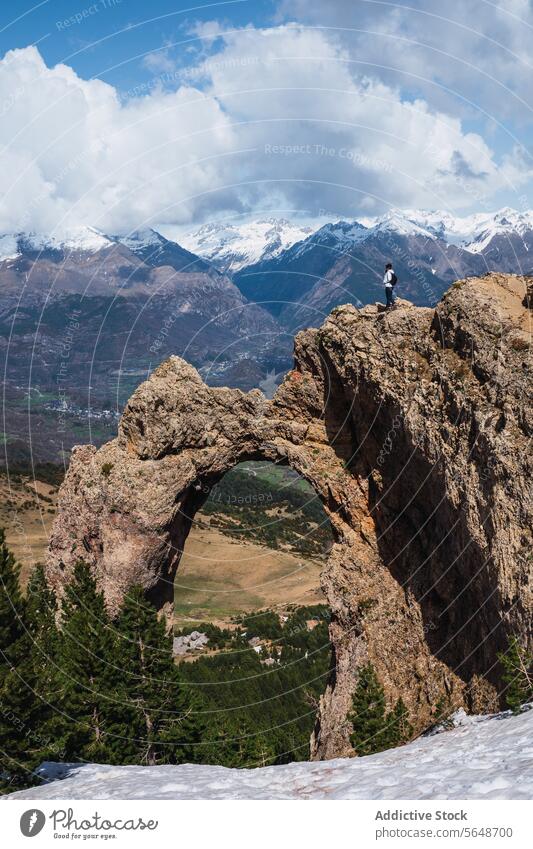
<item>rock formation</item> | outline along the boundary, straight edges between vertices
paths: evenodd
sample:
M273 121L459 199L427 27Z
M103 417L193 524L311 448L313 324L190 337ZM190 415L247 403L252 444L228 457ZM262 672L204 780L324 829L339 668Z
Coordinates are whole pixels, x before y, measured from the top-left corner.
M523 305L530 309L533 309L533 280L529 279L527 282L526 291L523 301Z
M523 305L524 278L495 274L455 283L435 309L417 308L405 302L387 314L374 307L337 307L321 328L303 331L295 340L295 364L271 402L260 393L207 387L193 367L174 356L165 362L134 393L124 410L117 438L101 448L76 447L61 493L48 555L48 579L60 591L79 557L91 565L113 611L132 584L142 584L156 606L171 615L174 577L193 517L220 476L242 460L261 459L290 465L312 484L331 522L336 540L321 580L333 614L330 632L336 668L322 698L311 750L315 759L350 754L348 714L360 664L372 660L391 704L401 695L417 732L431 723L437 705L465 706L477 711L495 708L500 690L497 652L505 647L509 633L531 640L532 463L530 447L533 427L530 335L531 312Z

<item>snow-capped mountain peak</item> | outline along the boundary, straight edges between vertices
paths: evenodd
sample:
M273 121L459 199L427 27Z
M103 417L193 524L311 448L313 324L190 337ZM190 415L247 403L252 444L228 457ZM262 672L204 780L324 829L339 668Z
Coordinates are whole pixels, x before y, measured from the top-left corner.
M50 234L32 232L0 235L0 261L15 259L24 253L36 253L43 254L50 251L74 254L93 253L123 245L133 252L164 247L168 242L162 235L150 228L129 232L124 235L107 235L96 228L89 226L78 226L56 231Z
M114 237L115 239L126 247L133 251L145 248L156 247L165 244L167 240L158 232L151 228L146 228L129 232L123 235L118 235Z
M179 237L179 242L190 251L206 259L221 270L237 274L250 265L265 264L274 259L276 273L280 273L287 262L293 272L297 263L324 247L330 256L363 250L366 243L370 246L377 240L383 250L388 251L387 245L380 244L391 238L417 239L419 244L406 245L404 249L417 253L420 249L420 240L427 243L427 249L432 254L431 241L440 241L438 255L442 256L447 245L474 254L484 253L496 236L521 239L520 253L529 251L529 243L533 244L533 212L519 212L510 208L503 208L495 212L461 216L443 210L391 209L379 217L365 217L333 221L316 228L284 219L266 218L241 224L216 222L204 225L196 231ZM313 269L325 269L328 263L324 260L311 265ZM504 268L514 268L510 257ZM254 298L261 294L254 290ZM465 267L471 268L467 261Z
M114 240L92 226L78 226L55 230L51 233L28 232L10 233L0 235L0 262L12 260L16 260L22 253L28 252L42 254L52 251L74 254L80 253L93 253L110 248L114 245Z
M508 206L495 212L475 214L461 217L442 210L391 209L381 217L364 217L354 220L367 228L366 233L355 231L350 232L346 226L346 222L339 222L334 225L326 225L319 233L331 227L341 233L341 225L344 226L344 236L349 239L352 234L355 242L373 235L389 233L407 237L418 236L441 240L449 244L457 245L472 253L479 253L486 249L493 238L500 235L509 236L517 235L521 237L527 232L533 230L533 211L520 212Z
M336 236L341 239L358 240L365 238L368 234L368 228L360 222L355 220L340 220L334 223L324 225L316 234L322 233L324 234L329 233Z
M498 236L511 236L516 235L523 237L526 232L533 229L533 211L520 212L508 207L501 209L495 213L474 215L469 218L463 219L464 224L470 224L470 232L466 232L463 242L463 247L473 253L480 253L485 250L493 239ZM468 226L463 228L467 230Z
M329 247L333 246L337 249L342 250L347 249L356 244L363 241L371 234L371 230L357 220L340 220L333 223L326 224L318 230L301 246L301 250L305 250L310 244L315 245L325 244Z
M176 234L176 228L162 226L162 234L150 227L110 236L91 226L67 227L49 234L31 233L0 234L0 261L16 260L23 252L61 251L67 253L92 253L122 245L143 258L151 253L183 249L206 261L221 271L235 273L250 265L276 259L290 249L293 261L310 248L322 245L336 251L347 252L369 239L393 235L405 238L416 237L436 239L475 254L481 254L488 250L493 239L499 237L520 239L526 252L533 243L533 210L517 211L508 206L494 212L484 212L460 217L442 210L391 209L379 217L364 217L330 222L319 227L283 218L267 217L239 224L217 221L204 224L193 232Z
M0 236L0 262L16 259L19 255L19 251L18 240L16 236L11 234L8 234Z
M40 252L50 250L74 253L79 252L87 252L94 253L113 246L113 240L94 227L88 226L76 226L54 231L50 234L46 234L33 232L16 234L18 248Z
M190 251L210 261L221 270L235 272L247 265L251 265L263 260L274 258L297 242L304 240L314 231L313 227L289 221L283 218L269 217L241 224L234 224L223 222L216 222L204 225L195 231L181 236L179 240L181 245Z
M428 228L412 218L408 217L407 213L397 210L391 210L376 222L373 228L374 232L390 232L401 235L407 236L420 235L428 237L434 235Z
M370 230L374 233L392 233L404 236L423 236L427 238L444 238L447 229L453 221L452 216L440 211L402 210L393 208L380 217L358 219Z

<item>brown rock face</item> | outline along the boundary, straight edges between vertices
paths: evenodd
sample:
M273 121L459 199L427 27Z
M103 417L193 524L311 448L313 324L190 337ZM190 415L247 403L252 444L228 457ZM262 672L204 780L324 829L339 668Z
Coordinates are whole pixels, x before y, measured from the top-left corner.
M533 429L529 310L523 305L524 279L501 274L455 283L435 310L416 308L404 301L390 314L348 306L336 308L321 329L301 332L295 342L295 366L270 403L258 392L207 388L192 367L173 356L136 390L124 411L117 438L97 451L91 445L76 448L63 486L49 550L48 579L60 590L80 557L93 567L111 609L116 609L129 586L140 582L157 607L171 611L174 577L193 517L220 476L242 460L263 459L288 464L312 483L331 521L336 541L321 580L334 616L330 630L336 669L322 698L312 745L313 758L327 758L351 753L347 716L360 665L372 660L391 705L401 694L417 732L432 720L437 702L490 710L498 700L500 669L496 658L510 632L531 641L531 553L532 549L531 440Z
M533 280L528 280L527 283L526 293L523 300L523 305L529 309L533 309Z

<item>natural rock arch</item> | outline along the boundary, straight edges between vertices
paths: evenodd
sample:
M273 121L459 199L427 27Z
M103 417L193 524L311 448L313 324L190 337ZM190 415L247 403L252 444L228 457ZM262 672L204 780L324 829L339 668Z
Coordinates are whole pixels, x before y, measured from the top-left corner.
M516 319L501 311L510 297L520 305L522 282L501 275L492 279L493 293L485 292L479 281L452 289L435 311L407 305L387 316L370 307L358 310L350 306L336 309L320 330L303 331L295 341L295 365L271 402L260 393L207 387L193 367L173 356L133 393L121 419L118 437L98 450L89 445L76 448L60 496L47 565L49 580L60 590L80 556L92 567L114 611L130 585L141 584L157 607L171 613L174 577L192 520L214 484L240 461L254 459L288 464L312 484L332 524L335 542L321 579L333 616L330 632L336 669L323 697L311 750L314 757L332 757L350 752L348 713L359 667L369 659L375 665L390 702L402 695L417 731L430 723L437 703L470 704L479 709L494 706L499 672L495 656L510 631L525 637L530 633L530 589L531 502L528 484L532 464L525 449L531 429L531 388L517 364ZM499 380L493 380L493 342L496 326L505 366ZM508 379L507 367L518 370L518 378Z

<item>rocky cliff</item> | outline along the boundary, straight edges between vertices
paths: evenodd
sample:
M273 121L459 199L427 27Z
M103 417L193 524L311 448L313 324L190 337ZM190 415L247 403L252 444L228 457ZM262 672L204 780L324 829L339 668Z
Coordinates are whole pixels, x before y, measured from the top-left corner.
M315 759L350 754L348 712L360 665L372 660L391 703L402 695L417 732L431 722L438 705L461 706L480 711L494 709L501 691L497 658L510 632L531 640L532 457L531 313L524 304L525 280L504 274L456 282L434 310L402 302L394 312L348 306L336 308L320 329L303 331L295 341L295 365L271 402L257 392L207 388L193 367L173 356L133 393L121 419L118 437L98 450L89 445L76 448L60 496L59 509L50 542L47 576L60 591L80 556L93 567L111 609L115 609L130 585L140 582L155 605L170 614L174 577L194 515L218 479L238 462L256 458L289 464L312 484L330 519L336 541L321 580L333 613L331 632L336 671L322 698L311 750Z

